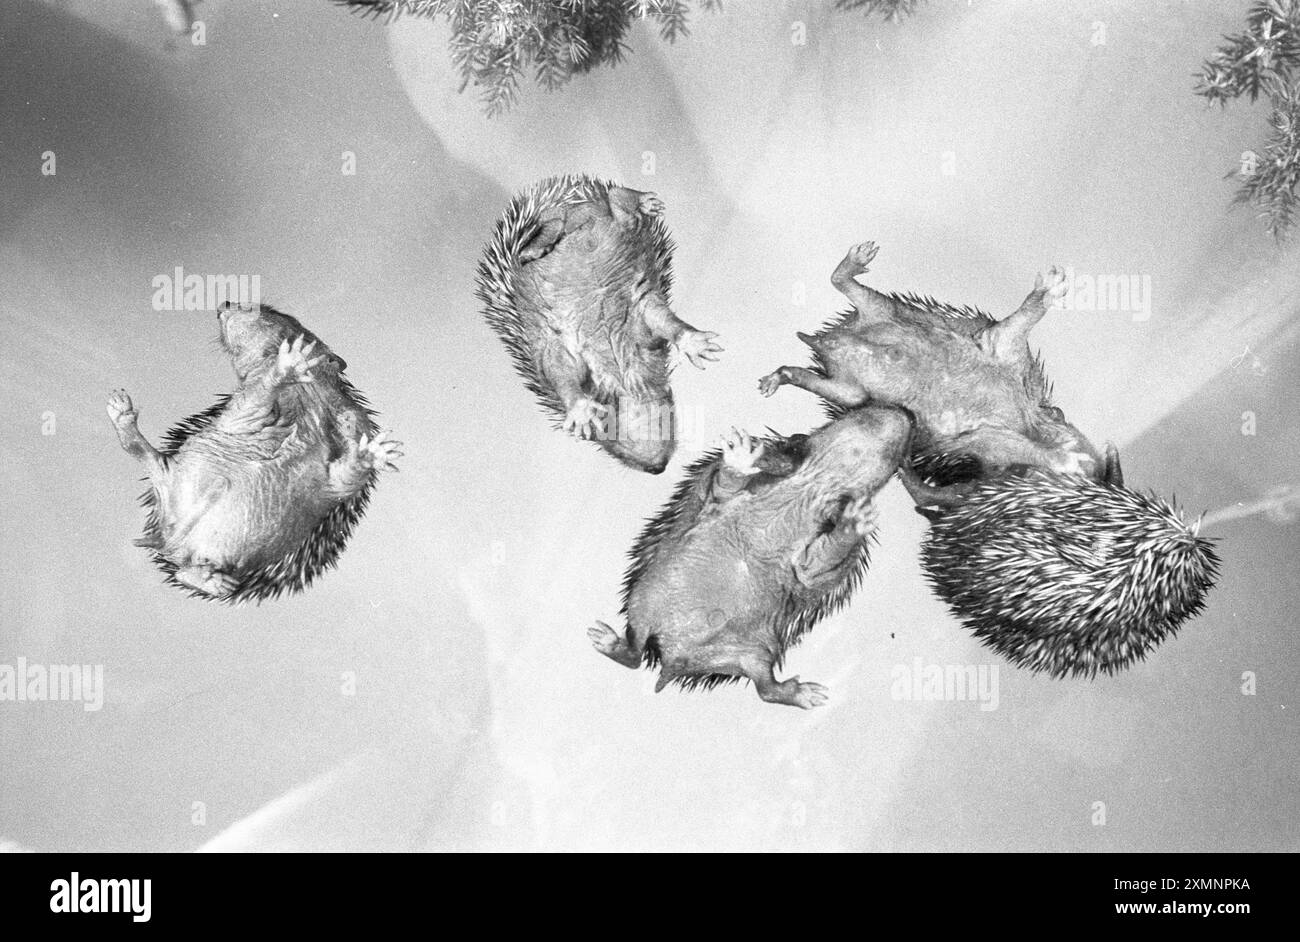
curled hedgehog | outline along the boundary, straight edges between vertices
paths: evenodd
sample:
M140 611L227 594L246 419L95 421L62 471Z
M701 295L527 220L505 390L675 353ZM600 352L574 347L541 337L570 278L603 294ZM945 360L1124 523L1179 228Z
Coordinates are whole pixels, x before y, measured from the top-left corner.
M669 305L673 244L662 218L664 204L654 195L581 175L544 179L514 199L498 222L477 269L477 293L489 324L502 339L526 385L559 428L579 438L592 440L625 465L656 474L663 471L675 450L675 411L668 354L670 345L699 369L721 352L714 333L700 331L678 318Z
M124 389L111 393L106 410L124 449L144 465L149 485L141 500L149 512L144 536L135 542L151 551L167 582L197 597L228 602L258 601L305 589L325 570L332 567L366 508L379 470L394 469L400 443L376 428L366 400L344 375L347 363L293 317L266 306L223 304L218 310L221 344L231 358L239 388L167 432L159 451L139 431L137 409Z
M1029 351L1028 334L1065 290L1064 275L1056 268L1039 278L1019 309L1000 321L974 308L942 304L922 295L882 293L857 282L877 253L874 242L853 246L832 274L832 282L854 305L814 335L798 335L814 352L813 369L784 366L760 380L760 392L769 396L786 383L820 394L832 416L871 402L906 407L917 420L910 461L900 470L918 509L933 521L922 547L922 565L930 583L958 619L984 643L1017 664L1057 676L1111 673L1140 659L1201 609L1218 572L1214 549L1165 501L1126 489L1117 449L1109 444L1103 457L1054 403L1041 360Z
M1112 674L1139 661L1205 607L1205 597L1217 579L1219 560L1211 542L1183 520L1175 507L1153 495L1136 493L1118 483L1036 469L1020 469L996 478L936 488L905 471L904 484L932 521L921 547L922 569L936 593L979 641L1017 665L1055 677Z
M871 406L854 410L809 434L758 440L734 431L721 450L711 451L690 467L661 512L648 522L632 548L623 593L624 636L600 621L588 633L598 651L630 669L645 663L660 670L656 691L673 682L690 689L749 679L762 700L809 709L825 702L826 690L821 684L774 677L790 647L823 618L845 604L861 580L869 560L868 539L875 532L875 496L889 481L906 456L913 425L905 411Z

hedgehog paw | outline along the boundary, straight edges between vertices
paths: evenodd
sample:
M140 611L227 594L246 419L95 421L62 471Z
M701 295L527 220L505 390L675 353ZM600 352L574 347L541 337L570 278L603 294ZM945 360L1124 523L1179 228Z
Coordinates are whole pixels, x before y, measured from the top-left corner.
M759 472L758 462L764 454L765 444L760 440L755 440L747 432L734 429L722 441L723 459L726 466L734 471L747 476L751 476Z
M634 651L621 636L605 623L597 621L595 625L587 630L588 636L593 646L600 653L625 666L633 668L640 666L642 658L640 653Z
M603 405L587 397L579 397L569 408L564 419L562 427L564 431L584 440L595 438L603 428L603 418L609 411L608 406Z
M871 240L852 246L840 264L837 275L852 277L866 273L879 250L878 245Z
M1033 291L1036 296L1040 297L1045 307L1051 307L1063 298L1068 290L1066 272L1054 264L1045 275L1041 272L1037 275Z
M765 701L798 707L806 710L820 706L827 702L829 693L825 686L812 682L800 682L797 676L781 682L758 686L759 697Z
M358 442L358 456L363 463L372 469L398 471L394 459L405 455L400 449L403 443L393 438L391 430L378 433L372 440L363 434Z
M652 217L657 217L662 215L665 210L665 203L654 193L646 192L640 194L638 202L638 209L641 214Z
M178 582L200 593L213 598L226 598L238 588L238 581L231 575L204 564L199 564L178 569L174 577Z
M706 362L717 362L717 354L723 352L723 348L713 341L719 336L714 332L691 330L687 330L680 335L676 343L678 351L696 367L703 370L706 366Z
M783 368L781 368L759 379L758 387L761 395L765 397L770 397L776 393L780 386L788 381Z
M133 405L131 398L124 389L116 389L111 392L108 399L106 409L108 415L114 426L121 428L135 424L138 414Z
M786 683L794 683L795 689L790 704L808 710L825 704L829 698L829 691L824 685L813 682L798 682L797 676Z
M308 357L316 344L315 340L304 344L304 335L299 334L291 344L287 340L282 340L277 354L276 369L276 379L281 382L306 383L313 382L315 377L310 371L326 360L326 355Z
M870 537L877 530L878 520L878 509L871 495L864 494L852 500L844 510L844 519L851 521L858 536L863 539Z

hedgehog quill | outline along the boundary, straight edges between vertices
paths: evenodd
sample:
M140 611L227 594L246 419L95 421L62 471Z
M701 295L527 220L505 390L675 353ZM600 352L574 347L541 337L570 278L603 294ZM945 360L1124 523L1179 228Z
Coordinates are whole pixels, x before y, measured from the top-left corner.
M714 333L698 330L677 317L669 303L673 244L663 220L664 205L655 195L580 176L547 178L514 199L499 222L479 264L477 295L485 305L485 318L506 345L523 380L558 427L580 439L593 440L624 465L656 474L663 472L675 449L675 405L670 381L669 347L700 369L722 352Z
M137 409L124 389L111 394L106 408L123 448L146 468L148 487L141 500L149 512L144 535L136 544L149 549L168 582L198 597L229 602L258 601L306 589L324 571L332 567L366 508L379 470L394 469L402 444L377 428L367 402L343 374L347 363L293 317L263 305L238 306L227 303L218 308L221 341L240 381L236 391L167 432L162 450L154 447L139 430Z

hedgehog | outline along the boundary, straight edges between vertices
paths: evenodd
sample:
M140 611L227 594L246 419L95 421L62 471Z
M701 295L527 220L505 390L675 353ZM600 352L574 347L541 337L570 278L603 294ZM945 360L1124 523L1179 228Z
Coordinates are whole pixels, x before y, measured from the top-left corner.
M1057 676L1113 673L1143 656L1202 608L1216 577L1217 559L1211 545L1185 524L1170 503L1126 489L1117 448L1108 444L1103 457L1053 402L1043 363L1028 349L1027 334L1065 290L1065 277L1058 267L1040 276L1019 309L1000 321L975 308L942 304L927 296L881 293L858 282L879 250L872 241L851 247L830 280L854 305L815 335L798 335L814 352L814 369L783 366L759 382L765 396L789 382L822 396L832 416L871 402L909 408L917 423L911 453L901 472L918 508L932 523L922 549L922 565L936 593L983 642L1019 664Z
M975 308L941 303L926 295L881 293L858 282L879 250L873 241L851 247L832 275L832 284L850 300L854 308L831 319L816 334L797 333L813 350L814 368L783 366L759 380L760 393L771 397L782 384L795 384L824 398L831 417L867 402L907 407L917 420L913 459L916 470L943 483L992 476L1014 467L1037 467L1109 480L1118 474L1118 452L1110 445L1104 458L1051 400L1051 387L1040 359L1028 350L1027 334L1065 290L1065 274L1054 266L1045 278L1042 273L1019 309L1000 321Z
M774 677L787 651L823 618L844 606L864 576L876 524L875 495L889 482L907 454L913 422L903 410L869 406L852 411L807 435L758 439L734 430L723 445L692 464L659 515L649 520L632 548L624 584L622 612L627 626L623 636L601 621L588 631L595 649L630 669L645 665L661 670L656 691L675 683L688 690L749 679L761 700L809 709L825 702L827 691L821 684Z
M669 305L673 243L663 220L664 205L656 195L579 175L546 178L515 197L499 221L477 267L477 291L488 325L501 337L520 376L558 428L581 439L592 440L626 466L656 474L663 472L675 449L675 407L670 382L669 346L701 370L722 351L715 333L698 330L677 317Z
M903 469L904 482L919 506L929 505L932 522L921 546L922 569L935 592L973 636L1017 666L1056 677L1110 675L1139 661L1205 607L1205 597L1217 579L1219 560L1211 540L1198 535L1198 526L1185 523L1176 507L1152 494L1140 494L1117 483L1027 468L994 478L938 488L927 484L915 470Z
M165 433L162 450L151 445L138 428L138 411L124 389L110 394L106 410L124 449L145 466L148 487L140 500L148 512L144 536L135 543L147 549L168 583L195 597L226 602L259 601L305 590L324 570L331 569L366 509L379 471L395 469L401 443L377 428L367 401L343 374L347 363L293 317L265 305L237 305L227 302L217 310L220 343L231 358L239 388Z

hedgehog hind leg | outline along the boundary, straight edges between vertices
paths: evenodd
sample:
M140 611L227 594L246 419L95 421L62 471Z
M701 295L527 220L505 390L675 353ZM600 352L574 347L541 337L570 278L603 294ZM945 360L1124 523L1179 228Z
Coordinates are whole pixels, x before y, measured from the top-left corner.
M620 186L609 188L606 198L611 216L621 224L628 225L635 224L640 217L654 218L662 215L665 210L664 204L654 192L640 191Z
M851 247L833 272L831 278L832 285L850 301L857 315L855 323L864 326L869 323L880 323L894 319L895 305L891 298L857 281L857 277L868 273L870 263L878 253L878 245L869 241Z
M633 669L640 667L645 655L644 648L636 643L630 631L626 639L618 634L612 627L598 620L595 625L588 629L588 636L596 650L623 666Z
M801 682L797 676L777 682L771 660L754 655L742 657L740 666L742 674L753 682L758 696L765 702L794 706L804 709L811 709L825 703L828 697L828 691L823 685L812 682Z
M239 584L236 577L209 564L203 563L192 563L177 569L173 577L179 583L211 598L226 598L235 592Z

